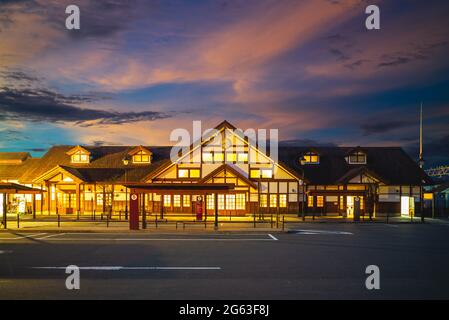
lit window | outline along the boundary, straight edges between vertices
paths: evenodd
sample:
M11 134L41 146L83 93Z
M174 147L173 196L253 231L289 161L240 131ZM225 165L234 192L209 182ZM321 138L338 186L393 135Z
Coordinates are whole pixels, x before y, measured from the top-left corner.
M189 176L189 170L187 169L179 169L178 172L178 177L181 178L188 178Z
M270 169L263 169L262 168L261 173L262 178L272 178L273 176L273 171Z
M74 163L89 163L89 155L80 151L78 151L72 155L71 158L71 162Z
M366 154L362 152L359 151L354 153L349 156L349 163L352 164L365 164L366 162Z
M181 205L181 196L179 195L173 195L173 206L176 207L180 207Z
M344 208L344 197L342 196L340 196L340 210L343 210Z
M360 209L363 210L364 208L364 198L362 197L360 197Z
M260 178L260 170L258 169L251 169L250 174L250 178Z
M237 156L235 153L226 153L226 161L232 163L236 162Z
M200 170L198 169L179 169L178 172L178 178L199 178L200 176Z
M169 195L164 195L163 202L164 200L164 207L170 207L171 205L171 196Z
M270 194L270 207L277 207L277 195L275 194Z
M190 201L191 203L190 196L190 195L183 195L183 207L190 207Z
M324 197L322 196L317 196L317 207L323 207L324 205Z
M279 197L279 207L283 208L287 207L287 195L285 194L280 194Z
M260 197L260 207L266 208L267 206L267 195L265 194L261 194Z
M226 197L226 209L229 210L235 210L235 204L236 199L234 194L227 194Z
M150 155L147 153L143 151L140 151L133 155L132 159L133 163L150 163Z
M239 153L238 156L238 162L241 163L247 163L248 161L248 154L246 153Z
M214 204L214 195L207 195L207 209L209 210L213 210L215 209Z
M219 194L218 197L218 210L225 210L225 195L223 194Z
M315 153L311 152L309 152L304 155L304 159L303 163L310 164L318 164L319 162L319 155Z
M237 194L236 195L236 209L239 210L244 210L246 209L245 202L245 194L241 193Z
M190 177L193 178L199 178L200 176L200 170L198 169L191 169L190 172Z
M214 162L223 162L224 160L224 154L220 152L221 153L214 153L213 158L214 158Z
M308 200L307 205L309 207L313 207L314 201L313 196L308 196Z
M207 152L203 153L202 158L203 156L203 162L213 162L213 157L212 153L209 152L205 153Z

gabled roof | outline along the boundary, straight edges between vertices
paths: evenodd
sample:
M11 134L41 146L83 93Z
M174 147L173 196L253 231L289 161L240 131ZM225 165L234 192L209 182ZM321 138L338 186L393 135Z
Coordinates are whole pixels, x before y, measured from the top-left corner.
M0 165L3 164L19 164L32 157L31 156L30 153L26 152L0 152Z
M378 175L374 172L370 170L365 166L358 166L356 167L351 169L347 172L341 177L337 180L337 183L342 184L347 183L356 176L365 175L369 176L376 180L385 184L388 184L389 182Z
M305 178L310 184L321 185L327 185L338 184L340 179L344 178L347 173L360 165L348 164L345 159L346 154L354 147L315 147L320 153L320 164L312 166L301 165L299 160L303 153L311 149L306 146L287 146L289 147L279 146L279 159L283 163L300 174L304 169ZM431 179L426 174L405 152L401 147L364 147L363 149L367 156L367 163L362 165L366 167L372 175L378 176L380 181L388 181L389 184L396 185L419 185L423 183L431 183Z
M198 183L205 183L212 178L218 174L225 170L230 172L243 181L255 189L257 189L257 185L252 181L250 180L241 173L231 166L227 164L223 164L216 169L211 172L199 181Z
M38 164L40 160L39 158L28 158L19 164L0 164L0 180L21 180L21 177L28 173L30 171L34 169Z
M136 148L136 146L84 146L83 148L90 152L93 156L90 163L82 164L71 163L70 155L66 153L74 147L72 146L54 146L41 158L39 165L22 175L20 181L24 183L30 183L38 177L57 166L63 167L67 170L74 170L83 176L86 181L92 182L113 181L110 179L117 179L117 181L139 181L146 175L157 169L161 165L166 162L169 157L171 147L151 147L153 154L153 160L151 164L134 164L131 162L127 165L123 164L123 159L127 156L130 151Z
M83 147L79 145L78 145L65 152L69 155L72 155L79 151L81 151L81 152L89 155L92 153Z
M140 145L141 146L138 146L128 152L129 155L131 156L136 154L141 151L142 151L147 154L150 155L152 155L152 152L147 148Z

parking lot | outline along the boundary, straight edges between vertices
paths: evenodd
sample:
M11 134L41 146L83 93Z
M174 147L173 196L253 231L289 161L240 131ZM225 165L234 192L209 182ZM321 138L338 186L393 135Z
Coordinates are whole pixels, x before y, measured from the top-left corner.
M333 299L356 298L364 299L427 298L449 298L449 250L449 226L445 224L398 224L394 225L376 224L304 224L299 228L287 232L227 232L205 233L170 232L148 233L53 233L49 232L23 233L0 233L0 298L25 299L33 298L56 299L104 298L119 299L141 298L152 299ZM70 264L80 267L81 283L80 290L67 290L65 286L66 275L65 270ZM365 272L367 265L377 265L380 270L380 290L367 290L365 286L367 276Z

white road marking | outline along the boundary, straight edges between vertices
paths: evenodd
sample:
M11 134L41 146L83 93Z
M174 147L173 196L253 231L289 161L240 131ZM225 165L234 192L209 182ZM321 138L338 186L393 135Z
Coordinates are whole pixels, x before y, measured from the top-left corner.
M40 240L45 239L58 236L64 235L66 233L56 233L58 234L53 234L37 238L35 239Z
M0 254L8 254L13 252L14 251L8 250L0 250Z
M298 229L293 231L295 234L306 235L317 235L321 234L326 235L352 235L354 234L350 232L338 231L318 230L302 229Z
M83 267L79 267L80 270L86 270L105 271L109 271L132 270L221 270L221 267L195 267L189 266L183 267L161 266L163 267L157 266L151 266L135 267L113 266L87 266ZM41 269L56 270L65 269L68 267L58 267L30 267L33 269Z
M6 238L1 238L0 236L0 241L3 240L11 240L26 239L30 239L28 238L35 239L32 237L35 237L41 235L45 235L48 233L39 233L35 234L27 235L22 236Z
M247 238L249 239L239 238L230 239L222 238L52 238L47 241L275 241L271 238L261 239L263 238Z
M268 234L269 237L276 241L278 241L278 238L274 237L272 234Z

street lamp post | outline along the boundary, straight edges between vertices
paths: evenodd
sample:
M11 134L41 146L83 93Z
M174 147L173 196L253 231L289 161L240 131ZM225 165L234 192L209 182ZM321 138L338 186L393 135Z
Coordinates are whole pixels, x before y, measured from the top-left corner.
M305 178L304 168L301 168L302 176L301 174L302 188L302 206L301 210L302 220L305 221L305 189L304 176ZM304 165L305 161L305 159L303 155L299 160L301 165Z
M127 183L127 174L129 162L129 156L126 156L123 160L123 164L126 166L124 170L125 170L125 220L128 220L128 194L126 185Z

